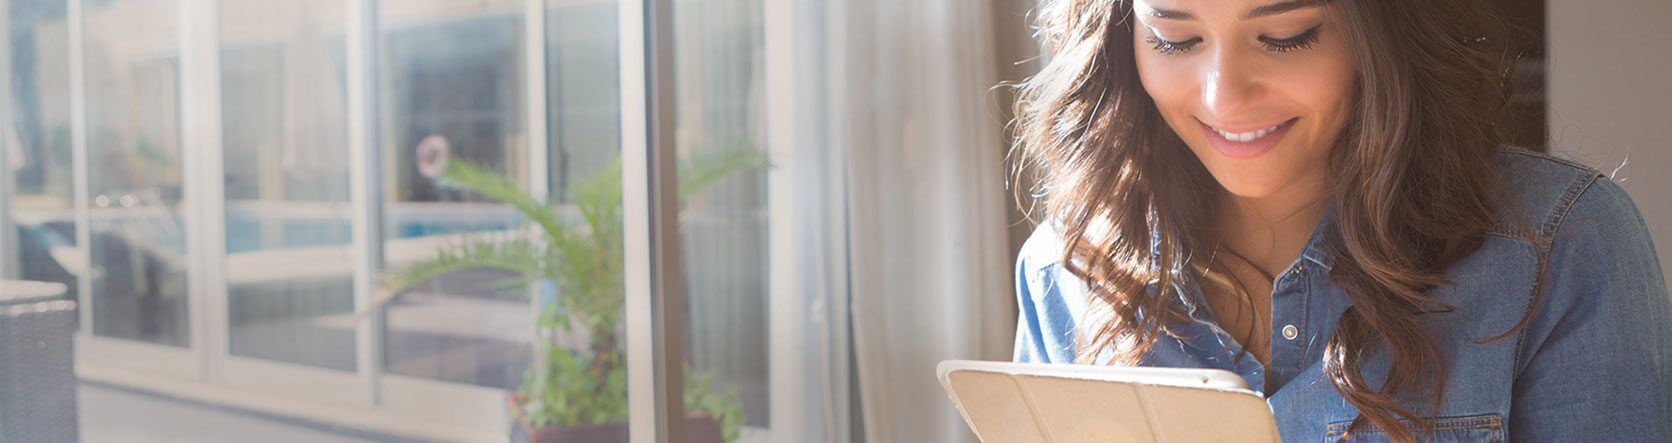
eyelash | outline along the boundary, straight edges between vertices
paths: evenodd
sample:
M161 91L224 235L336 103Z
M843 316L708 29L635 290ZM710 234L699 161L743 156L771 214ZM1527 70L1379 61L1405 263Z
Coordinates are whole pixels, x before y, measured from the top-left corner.
M1146 38L1146 42L1150 43L1153 49L1162 54L1178 54L1189 50L1203 40L1199 37L1180 42L1174 42L1158 38L1152 34Z
M1279 53L1308 49L1318 42L1320 25L1311 28L1296 36L1284 39L1277 39L1262 36L1258 38L1262 47L1268 51ZM1177 42L1165 40L1156 37L1153 32L1144 40L1151 45L1153 49L1163 54L1180 54L1194 48L1203 39L1199 37L1184 41Z

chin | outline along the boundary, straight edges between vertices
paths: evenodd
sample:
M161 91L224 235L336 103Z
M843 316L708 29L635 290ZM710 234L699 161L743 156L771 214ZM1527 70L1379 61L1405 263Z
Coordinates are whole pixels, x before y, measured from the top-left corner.
M1251 159L1237 159L1224 156L1210 146L1197 147L1192 145L1191 149L1217 183L1232 196L1249 199L1262 199L1293 191L1298 184L1307 180L1315 168L1324 167L1320 155L1296 155L1292 152L1284 152L1285 149L1294 149L1296 145L1288 144L1279 146L1262 156Z
M1233 196L1251 199L1260 199L1275 195L1296 181L1291 174L1273 174L1273 169L1282 169L1259 165L1217 165L1217 168L1210 165L1207 169L1223 189Z
M1220 185L1229 193L1237 197L1252 199L1262 199L1277 194L1280 187L1261 183L1254 183L1232 182L1220 181Z

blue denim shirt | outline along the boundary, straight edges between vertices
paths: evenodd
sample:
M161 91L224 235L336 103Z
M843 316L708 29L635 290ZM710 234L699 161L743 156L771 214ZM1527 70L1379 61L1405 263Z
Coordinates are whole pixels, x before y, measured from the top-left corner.
M1454 285L1437 287L1428 293L1455 309L1422 318L1448 365L1445 392L1434 424L1436 441L1600 441L1672 441L1672 304L1645 224L1634 204L1619 186L1594 170L1529 151L1505 148L1497 154L1512 205L1526 224L1510 223L1515 212L1500 211L1501 228L1489 233L1478 251L1451 266L1445 275ZM1177 326L1185 340L1164 335L1140 364L1144 366L1216 368L1239 373L1272 407L1283 441L1337 440L1357 412L1321 373L1324 346L1350 302L1343 290L1326 277L1333 261L1321 243L1322 229L1316 228L1304 249L1273 284L1270 362L1265 368L1216 323L1198 286L1187 278L1180 286L1178 306L1192 322ZM1060 266L1061 240L1048 223L1034 232L1019 254L1016 271L1019 314L1014 361L1073 363L1076 337L1087 305L1085 283ZM1529 309L1536 280L1541 278L1546 290L1528 325L1512 336L1496 341L1482 341L1511 329ZM1364 373L1366 380L1383 380L1387 370L1386 353L1374 353ZM1540 242L1517 226L1527 226L1554 240ZM1369 427L1357 439L1378 440L1386 437ZM1423 403L1414 401L1412 411L1428 411ZM1107 362L1108 350L1094 360ZM1333 220L1327 213L1319 227Z

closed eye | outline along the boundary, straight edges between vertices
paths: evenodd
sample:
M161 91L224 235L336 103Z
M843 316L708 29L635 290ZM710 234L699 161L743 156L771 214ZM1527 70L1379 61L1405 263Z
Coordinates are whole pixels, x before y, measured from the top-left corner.
M1275 38L1262 36L1258 38L1265 49L1274 52L1286 52L1304 49L1308 49L1319 40L1319 32L1322 25L1317 25L1295 36L1286 38Z
M1153 49L1163 54L1178 54L1188 51L1204 40L1200 37L1179 41L1170 41L1158 37L1152 32L1146 39Z

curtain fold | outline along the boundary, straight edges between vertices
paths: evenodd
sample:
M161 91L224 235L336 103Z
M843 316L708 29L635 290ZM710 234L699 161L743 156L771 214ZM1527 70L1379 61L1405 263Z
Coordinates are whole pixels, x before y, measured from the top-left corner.
M999 82L999 68L993 22L993 0L921 0L917 1L855 0L834 5L832 80L841 122L835 136L848 157L849 231L852 329L865 440L873 443L975 441L936 379L935 366L944 359L1008 360L1014 329L1015 309L1012 296L1006 206L1011 200L1005 185L1003 122L990 90Z

